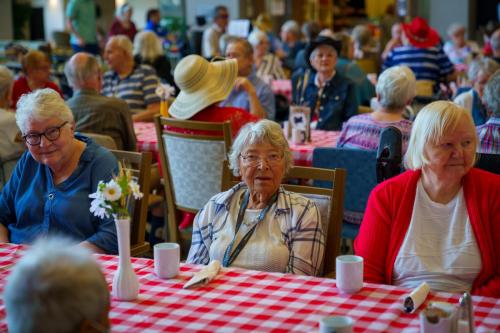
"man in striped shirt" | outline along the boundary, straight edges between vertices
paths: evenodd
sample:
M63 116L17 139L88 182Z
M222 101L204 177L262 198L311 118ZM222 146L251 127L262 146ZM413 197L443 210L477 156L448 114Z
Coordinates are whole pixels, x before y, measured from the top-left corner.
M104 57L110 69L104 74L103 83L102 94L109 97L116 97L125 101L128 105L133 113L132 117L133 121L152 121L155 115L159 113L160 103L160 98L156 95L155 91L159 83L159 80L154 69L148 65L136 64L134 61L132 52L133 46L130 40L125 35L118 35L110 38L106 45Z
M440 45L440 41L438 33L427 24L427 21L417 16L410 24L403 24L403 37L402 35L403 46L397 47L390 52L383 64L383 69L398 65L405 65L411 68L415 75L417 80L430 80L436 83L449 81L453 79L454 71L454 67Z
M484 124L477 127L478 141L477 153L500 154L500 93L499 95L500 87L500 70L497 70L495 74L491 76L484 89L483 97L483 101L487 108L492 114L488 121Z

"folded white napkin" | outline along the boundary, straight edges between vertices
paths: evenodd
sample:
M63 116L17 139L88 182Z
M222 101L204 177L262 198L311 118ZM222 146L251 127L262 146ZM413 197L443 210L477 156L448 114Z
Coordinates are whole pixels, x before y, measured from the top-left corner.
M192 287L197 287L206 284L215 278L219 271L221 266L220 262L217 260L213 260L206 266L201 270L193 275L193 277L182 287L186 289Z
M410 293L404 300L404 311L408 313L411 313L415 311L425 300L430 290L430 286L425 282L422 282L419 286Z

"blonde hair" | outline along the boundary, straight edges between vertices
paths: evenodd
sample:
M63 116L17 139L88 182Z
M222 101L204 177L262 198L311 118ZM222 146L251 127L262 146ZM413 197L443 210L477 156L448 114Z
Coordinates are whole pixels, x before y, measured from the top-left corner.
M134 41L134 47L133 54L138 55L144 60L152 63L158 56L164 55L161 41L154 32L150 31L141 31L135 36Z
M376 91L380 98L379 102L383 107L394 110L398 110L405 107L409 101L411 101L416 95L416 79L414 74L410 68L404 65L402 66L394 66L389 68L382 72L377 82Z
M404 158L405 168L414 170L420 169L425 165L430 163L425 153L425 146L430 143L437 143L442 136L454 131L462 120L466 120L470 126L473 134L474 146L477 144L477 137L471 113L457 104L447 101L436 101L425 106L418 114L413 124L407 151ZM476 162L473 158L472 165Z
M32 69L40 65L40 63L45 62L49 64L51 64L50 60L47 54L43 52L36 50L31 50L23 57L21 63L24 74L25 72L26 74L27 70Z
M113 43L119 48L123 50L129 57L133 57L133 45L128 36L124 35L117 35L110 37L106 45L107 46Z

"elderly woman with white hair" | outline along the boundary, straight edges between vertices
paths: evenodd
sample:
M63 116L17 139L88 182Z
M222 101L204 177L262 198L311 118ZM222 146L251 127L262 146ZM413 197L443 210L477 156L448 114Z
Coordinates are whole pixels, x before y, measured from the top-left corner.
M141 31L136 36L134 42L134 47L133 51L135 63L148 65L154 68L158 77L165 83L175 86L174 80L171 71L171 66L163 50L161 39L153 31Z
M414 75L410 68L406 66L394 66L384 71L380 76L376 87L377 99L379 106L374 112L370 113L353 116L345 123L337 143L337 147L355 148L359 149L376 150L378 146L380 134L383 129L389 126L393 126L399 129L402 134L403 152L405 152L408 144L411 130L412 122L403 117L406 107L410 105L416 94L416 80Z
M433 290L455 293L470 292L475 295L500 298L500 196L497 192L500 187L500 176L474 168L477 136L470 112L451 102L438 101L425 106L418 114L414 123L405 160L407 171L378 185L370 195L359 233L355 241L355 253L364 257L364 279L368 282L392 284L414 289L425 280Z
M197 215L194 222L192 242L187 261L191 263L206 264L215 259L219 260L225 267L234 266L257 270L308 275L318 275L322 264L324 249L324 235L321 225L319 212L314 202L299 195L285 190L280 185L283 178L292 163L292 158L287 141L280 126L276 123L268 120L262 120L256 123L247 124L242 128L233 144L229 157L230 167L235 175L240 175L243 181L225 192L215 195Z
M273 80L279 80L286 79L281 63L280 59L272 53L269 53L269 39L265 32L258 30L254 30L248 37L248 42L252 45L253 49L254 64L256 68L256 75L268 84Z
M118 170L118 164L112 153L94 143L91 139L74 133L75 125L72 113L63 100L56 92L50 89L42 89L21 97L16 114L16 121L29 151L23 154L0 196L0 242L23 243L31 243L38 237L48 234L62 234L79 241L81 245L101 253L117 253L116 229L112 218L100 219L91 214L89 194L96 192L99 181L109 181Z
M305 47L305 43L302 42L300 37L301 34L299 25L296 21L292 20L287 20L281 27L280 31L281 43L280 47L275 53L282 59L284 67L291 71L294 69L295 58L296 58L298 52Z
M474 57L476 55L480 54L479 46L475 42L466 40L466 31L465 27L461 24L457 23L452 23L449 27L447 31L448 36L450 39L444 44L443 49L446 54L450 60L455 66L459 65L458 68L456 69L462 69L460 65L465 65L469 63Z
M468 78L472 85L472 88L464 92L458 94L454 101L456 103L468 110L472 115L474 122L476 126L484 124L488 118L488 113L482 102L483 91L486 83L490 77L500 66L493 60L489 58L480 58L471 62L468 69Z
M134 23L131 19L133 12L133 7L129 3L125 2L125 3L118 7L116 11L115 18L112 23L108 35L108 37L119 35L125 35L133 42L135 37L137 33L137 29Z
M486 123L477 127L477 131L479 142L477 152L479 153L496 154L500 154L500 79L500 70L497 70L489 79L484 89L483 101L488 111L492 113Z
M27 251L15 266L8 277L3 296L6 312L6 321L9 332L48 332L55 333L78 332L108 332L110 327L108 314L111 303L107 283L99 265L95 260L90 252L83 248L74 246L71 242L63 238L49 238L38 241Z
M105 48L104 57L108 65L110 70L104 74L103 81L102 94L106 96L119 98L125 101L133 113L132 118L135 121L152 121L155 115L159 114L160 106L160 97L156 95L156 89L159 83L159 79L154 69L147 65L141 64L136 64L133 57L133 46L131 41L124 35L110 37Z

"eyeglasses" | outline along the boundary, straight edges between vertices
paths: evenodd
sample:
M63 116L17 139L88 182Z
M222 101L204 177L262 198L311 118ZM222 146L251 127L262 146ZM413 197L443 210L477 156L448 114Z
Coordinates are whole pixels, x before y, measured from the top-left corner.
M61 130L61 128L67 124L68 124L68 121L65 121L64 123L59 126L51 127L47 129L42 133L30 133L23 136L24 141L28 143L29 145L34 146L40 145L42 135L48 140L52 142L52 141L56 141L60 136Z
M251 153L244 155L239 154L241 155L240 156L243 160L245 165L248 166L255 166L262 162L262 161L266 160L269 165L273 166L277 165L281 162L283 158L283 154L281 154L276 152L272 152L270 153L269 153L265 156L261 156L257 154Z

